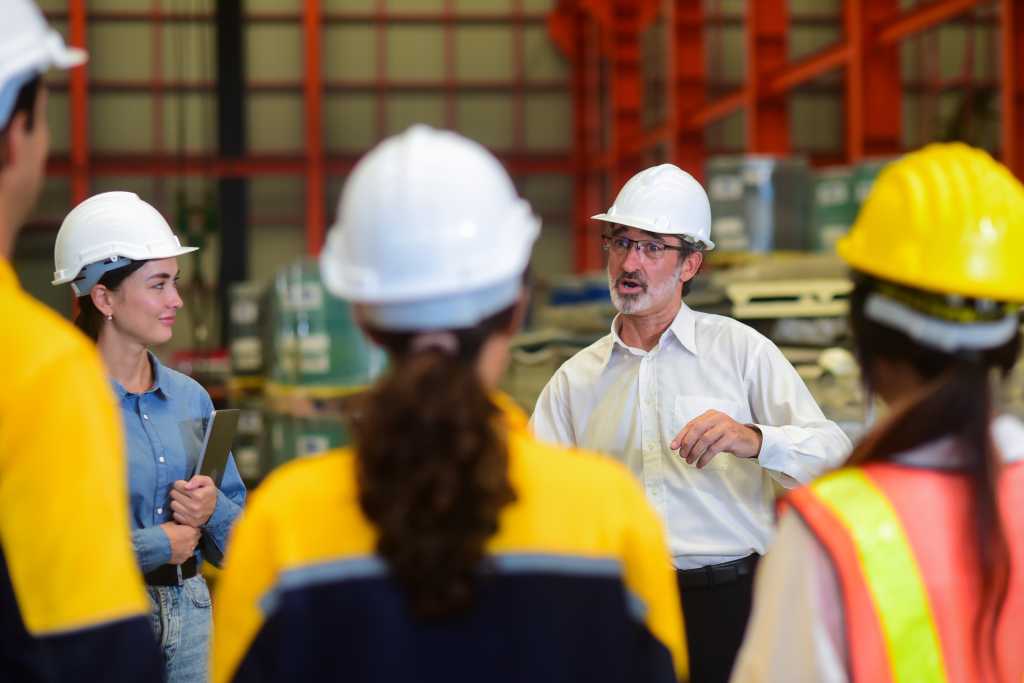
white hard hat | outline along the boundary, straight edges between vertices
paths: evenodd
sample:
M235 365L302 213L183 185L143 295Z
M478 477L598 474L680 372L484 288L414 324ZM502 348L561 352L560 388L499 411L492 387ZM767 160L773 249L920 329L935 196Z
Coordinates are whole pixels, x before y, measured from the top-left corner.
M24 84L50 67L69 68L84 63L87 58L86 52L78 48L67 47L59 33L49 27L39 9L32 0L2 0L2 20L0 24L0 128L5 126L15 103L18 93Z
M402 330L468 328L512 303L521 292L522 280L540 224L498 160L481 145L454 133L417 125L382 142L358 163L346 183L339 203L338 214L321 255L321 271L326 288L337 296L363 305L372 323L383 329Z
M54 249L55 268L53 285L70 283L78 296L86 296L105 272L126 266L131 261L149 260L169 258L196 251L197 247L183 247L164 217L153 207L131 192L114 191L94 195L76 206L65 218L58 232Z
M611 207L604 213L596 214L591 218L656 233L682 236L692 242L700 242L709 250L715 247L710 238L711 216L709 200L702 186L689 174L672 164L662 164L644 170L633 176L621 189Z

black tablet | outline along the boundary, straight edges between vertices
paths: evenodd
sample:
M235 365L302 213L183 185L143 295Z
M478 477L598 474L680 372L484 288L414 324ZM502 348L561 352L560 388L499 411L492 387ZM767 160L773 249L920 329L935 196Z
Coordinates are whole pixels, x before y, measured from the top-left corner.
M205 475L210 477L219 489L227 463L232 442L236 433L240 410L236 409L213 410L205 432L202 451L194 473L196 475Z

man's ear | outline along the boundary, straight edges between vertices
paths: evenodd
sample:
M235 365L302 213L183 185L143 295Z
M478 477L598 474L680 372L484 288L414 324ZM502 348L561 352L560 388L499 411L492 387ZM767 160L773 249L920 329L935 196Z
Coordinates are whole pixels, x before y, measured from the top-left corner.
M683 266L680 272L680 282L685 283L695 277L699 271L703 263L703 251L694 251L688 255L684 261Z

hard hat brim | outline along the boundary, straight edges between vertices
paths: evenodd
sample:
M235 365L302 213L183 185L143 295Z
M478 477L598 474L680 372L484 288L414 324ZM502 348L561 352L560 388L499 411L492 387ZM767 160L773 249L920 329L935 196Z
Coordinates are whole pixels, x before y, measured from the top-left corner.
M674 232L661 229L650 221L645 220L641 218L619 215L613 215L606 213L600 213L591 216L591 219L621 225L638 229L653 233L679 236L692 243L695 240L705 244L705 249L709 251L714 249L715 245L710 239L704 240L697 238L687 233Z
M171 258L198 251L199 247L179 247L165 252L159 252L155 254L148 255L144 258L137 258L130 254L111 254L104 258L109 258L113 256L119 256L132 260L143 260L147 261ZM73 273L64 272L59 275L55 273L55 278L50 284L54 286L66 284L73 282L78 276L83 268L91 264L83 264L82 267Z

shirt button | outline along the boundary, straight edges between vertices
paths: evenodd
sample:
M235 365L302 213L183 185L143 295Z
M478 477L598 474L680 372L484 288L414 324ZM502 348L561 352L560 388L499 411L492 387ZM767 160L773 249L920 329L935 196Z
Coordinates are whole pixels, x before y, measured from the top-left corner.
M158 514L162 514L163 510L162 511L162 507L158 507L156 510L157 515Z
M164 463L165 462L165 458L162 456L159 457L159 462L162 463Z
M148 414L143 414L143 418L146 420L149 420L149 418Z

